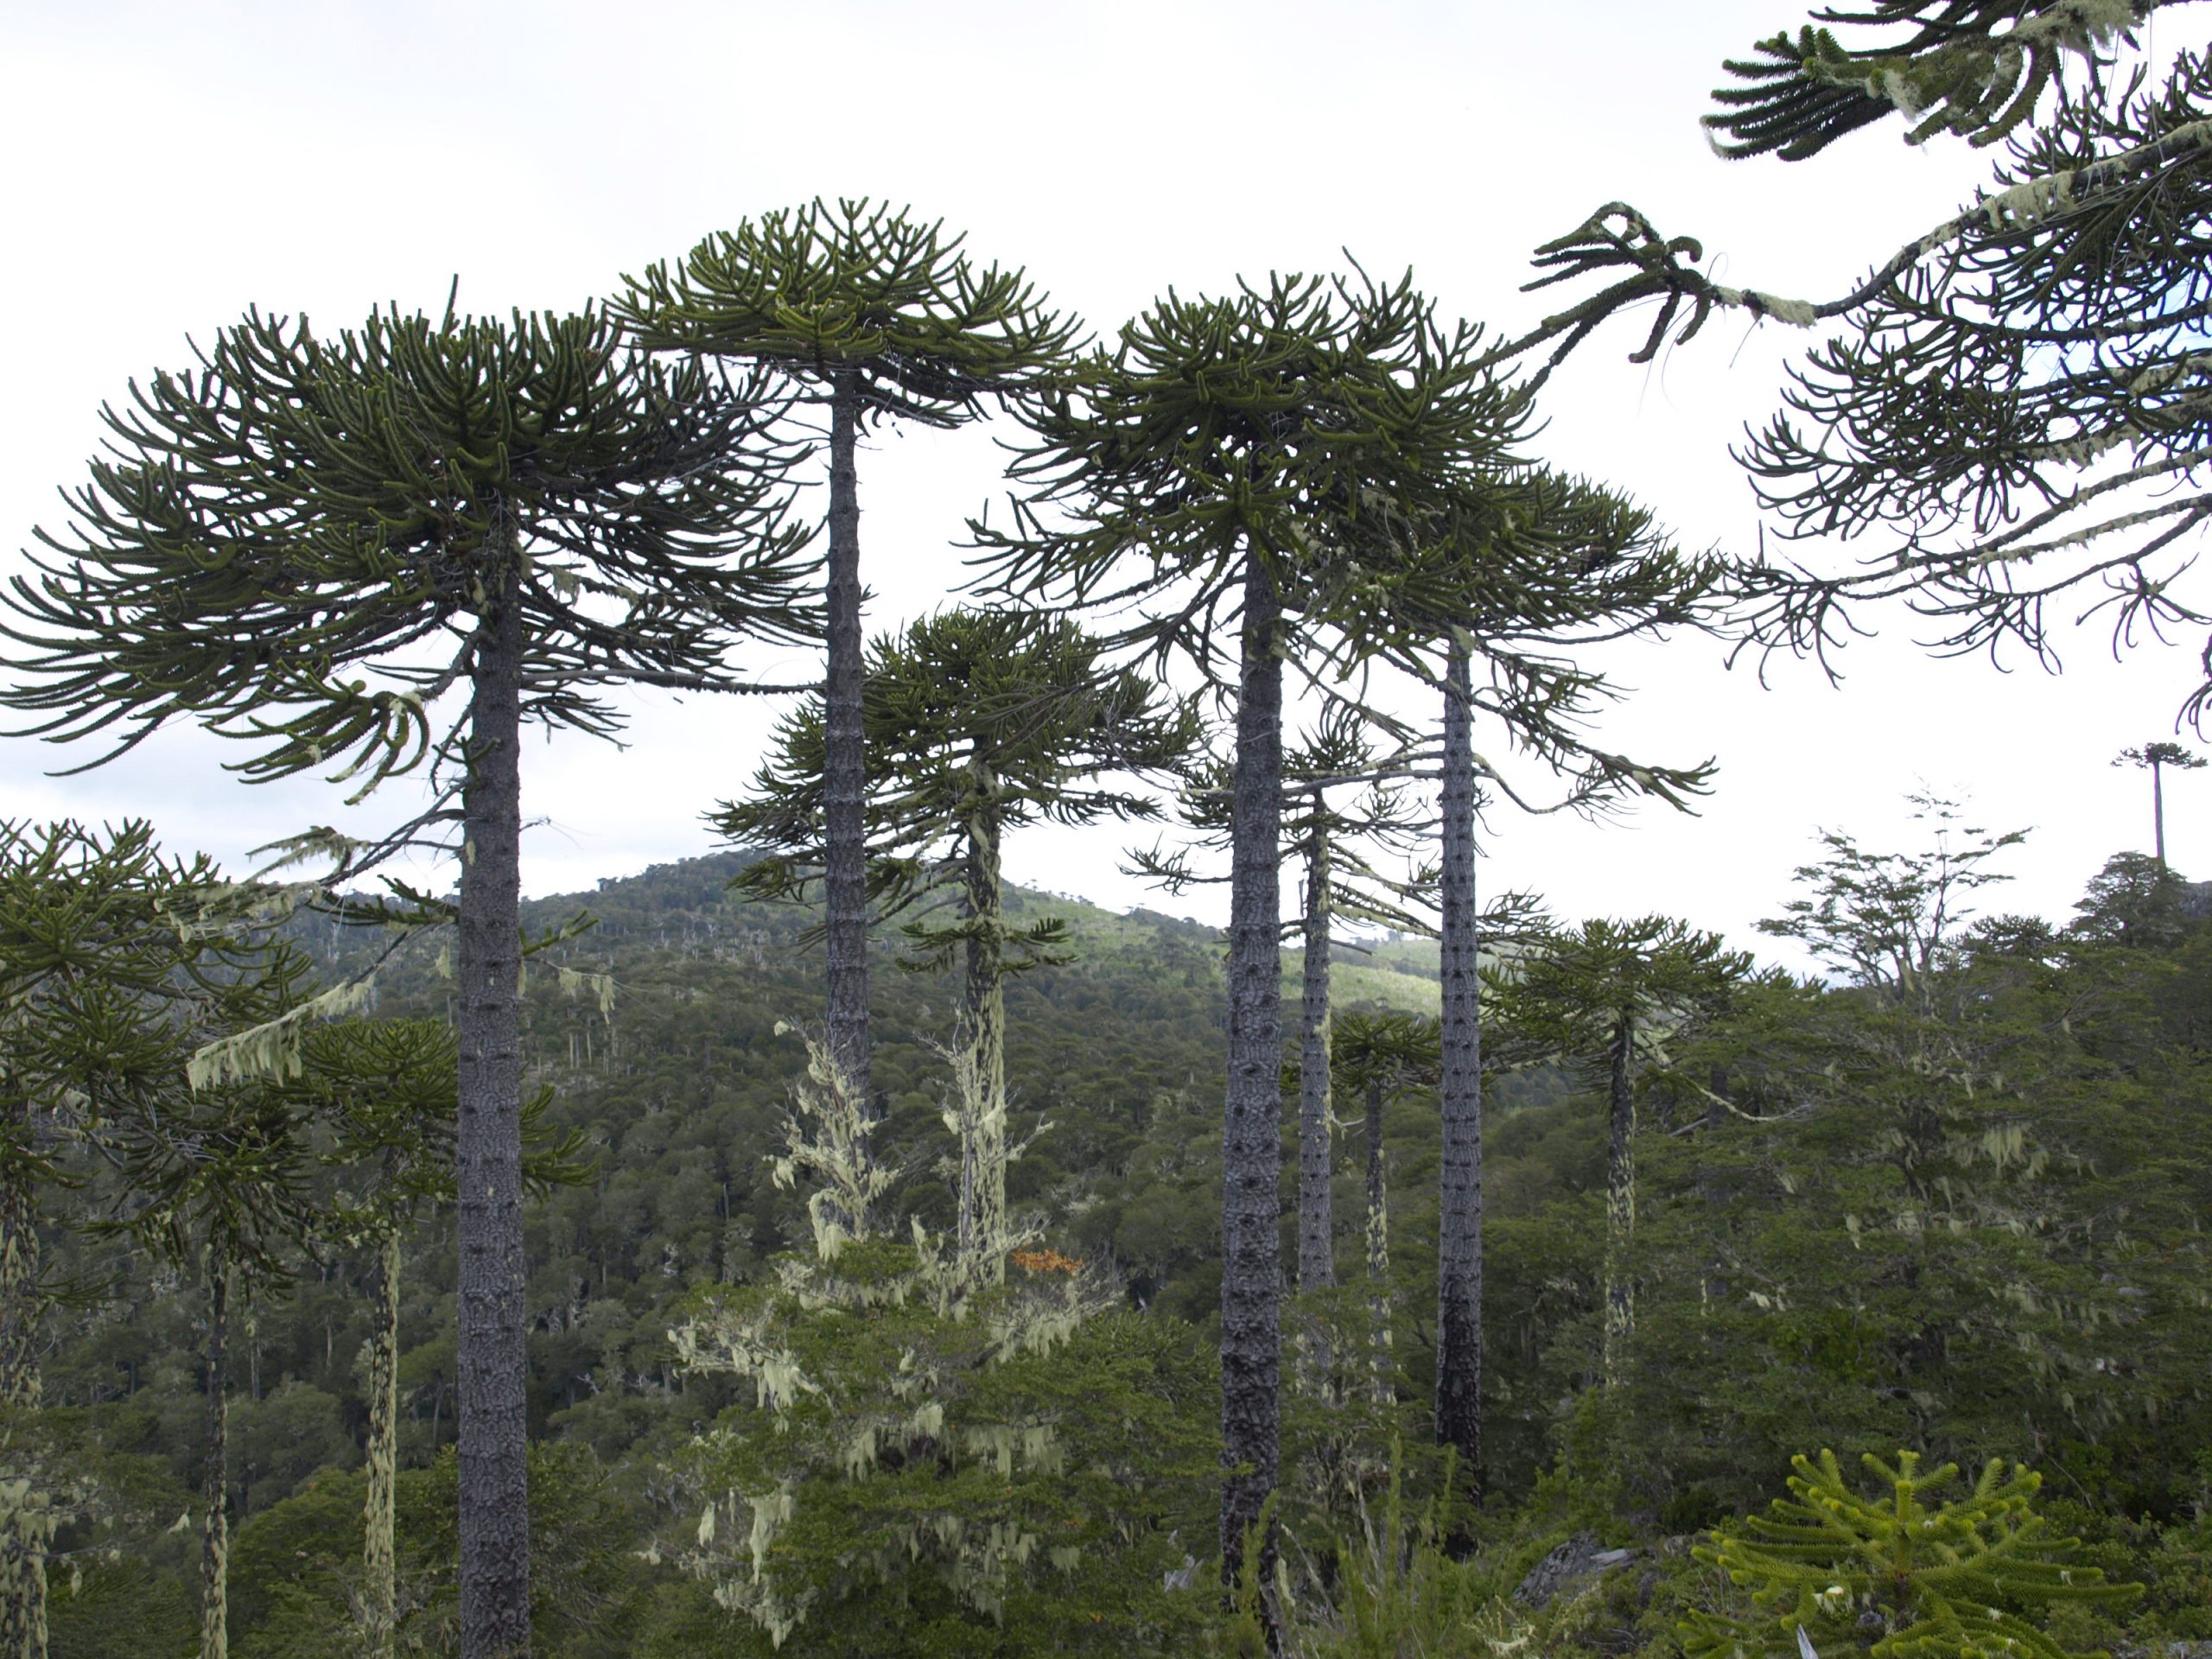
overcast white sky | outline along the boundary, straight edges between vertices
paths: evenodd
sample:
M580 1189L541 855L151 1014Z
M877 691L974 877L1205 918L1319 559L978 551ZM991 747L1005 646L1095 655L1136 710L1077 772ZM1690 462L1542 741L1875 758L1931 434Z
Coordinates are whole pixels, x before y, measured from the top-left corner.
M1772 0L1299 3L1299 0L993 3L975 0L575 3L60 3L0 0L0 218L16 252L0 268L11 394L0 401L0 571L7 571L101 440L98 407L252 305L352 323L378 302L434 308L457 271L466 308L572 308L715 228L819 194L884 197L964 230L980 257L1018 265L1104 334L1165 289L1217 291L1242 274L1338 269L1344 247L1378 274L1407 268L1450 311L1514 328L1541 313L1519 288L1529 249L1616 197L1702 239L1728 281L1824 298L1965 197L1984 164L1957 145L1916 154L1880 129L1808 165L1719 162L1696 126L1720 59L1797 17ZM2117 668L2095 624L2068 648L2063 677L1923 656L1902 613L1849 652L1840 690L1808 664L1774 663L1767 690L1698 638L1606 659L1633 695L1604 725L1608 747L1664 760L1719 760L1719 788L1694 819L1648 808L1624 827L1496 817L1483 883L1539 889L1567 917L1667 910L1751 944L1751 921L1776 912L1823 825L1877 846L1912 844L1902 798L1922 785L1969 800L1973 823L2034 830L1995 906L2061 917L2109 852L2150 843L2148 780L2107 764L2122 746L2165 735L2197 672L2191 645L2135 651ZM1628 328L1590 344L1547 391L1543 457L1625 486L1694 546L1749 547L1758 515L1726 445L1771 407L1781 365L1806 337L1726 320L1649 372L1627 365ZM525 889L565 892L713 847L698 814L750 773L769 709L641 696L626 751L565 741L525 756ZM45 777L68 753L0 741L0 815L152 817L174 848L204 848L243 869L245 849L317 821L364 827L410 804L404 783L349 818L318 784L246 789L213 769L237 752L180 730L87 777ZM862 459L863 557L874 631L940 605L963 575L950 544L996 486L999 454L974 432L887 437ZM1032 832L1008 849L1012 877L1121 907L1142 901L1210 915L1211 896L1163 902L1114 872L1122 834ZM2170 855L2184 872L2212 873L2212 782L2182 778L2169 792ZM792 655L760 663L764 677L803 678L811 665Z

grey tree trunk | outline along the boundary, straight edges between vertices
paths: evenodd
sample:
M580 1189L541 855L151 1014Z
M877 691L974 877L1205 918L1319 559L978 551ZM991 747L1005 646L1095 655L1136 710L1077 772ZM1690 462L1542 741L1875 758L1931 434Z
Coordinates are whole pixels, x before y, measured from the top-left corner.
M231 1513L227 1460L228 1319L231 1274L228 1262L211 1249L206 1262L208 1323L204 1402L206 1437L202 1473L202 1527L200 1659L227 1659L227 1580Z
M860 410L857 370L839 370L832 380L827 594L828 628L824 688L824 883L828 1044L864 1116L872 1113L865 872L863 670L855 453Z
M2154 809L2154 839L2156 868L2162 875L2166 870L2165 845L2163 824L2162 767L2159 762L2153 759L2151 767L2153 776Z
M42 1404L42 1384L36 1338L39 1309L36 1289L40 1257L29 1181L19 1167L0 1175L0 1450L6 1460L0 1467L0 1659L44 1659L48 1650L46 1552L53 1527L46 1472L33 1459L29 1420ZM22 1148L30 1146L31 1115L28 1101L10 1102L7 1130Z
M1630 1071L1635 1030L1633 1015L1624 1011L1617 1015L1609 1056L1609 1129L1606 1199L1607 1233L1605 1256L1605 1312L1601 1375L1605 1388L1613 1387L1634 1326L1633 1289L1625 1257L1635 1224L1634 1103Z
M1002 882L1001 861L1001 814L992 798L997 780L984 772L976 785L988 804L969 824L963 902L974 928L965 942L962 1040L970 1052L976 1076L975 1100L963 1103L973 1120L963 1138L963 1252L994 1281L1003 1281L1008 1235L1006 1192L1007 1158L1004 1032Z
M1391 1353L1393 1345L1389 1275L1386 1173L1382 1116L1385 1095L1381 1077L1371 1077L1367 1084L1365 1104L1366 1205L1365 1251L1370 1291L1370 1364L1371 1396L1380 1402L1393 1398Z
M1437 1339L1436 1428L1439 1442L1456 1448L1460 1471L1471 1491L1480 1491L1483 1249L1482 1116L1474 836L1474 791L1469 662L1465 649L1454 645L1447 659L1440 810L1441 1126Z
M391 1659L395 1650L397 1605L395 1529L401 1243L396 1224L380 1241L375 1321L371 1338L363 1593L360 1614L364 1650L370 1659Z
M1330 969L1332 851L1327 829L1317 822L1308 844L1303 925L1304 966L1302 988L1298 1243L1298 1284L1301 1290L1320 1289L1334 1285L1331 1124L1332 1043ZM1329 1366L1327 1355L1315 1356L1324 1374Z
M1230 931L1228 1071L1224 1107L1221 1363L1224 1483L1220 1525L1224 1582L1233 1586L1249 1533L1258 1529L1279 1470L1281 1336L1280 1151L1281 1103L1280 828L1282 754L1282 675L1280 595L1263 558L1249 553L1242 617L1240 683L1231 809L1231 903ZM1271 1582L1274 1541L1271 1527L1259 1533L1261 1583Z
M459 1287L458 1377L460 1580L462 1659L524 1659L530 1647L524 1245L520 1166L518 989L520 791L518 756L523 634L516 569L512 564L491 597L477 633L467 777L462 800L466 842L461 877L457 979L458 1099L457 1159Z

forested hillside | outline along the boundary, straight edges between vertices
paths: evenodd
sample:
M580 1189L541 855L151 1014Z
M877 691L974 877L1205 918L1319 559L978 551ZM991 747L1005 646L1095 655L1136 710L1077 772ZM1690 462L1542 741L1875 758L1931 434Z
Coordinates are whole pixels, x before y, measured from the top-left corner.
M1464 1593L1506 1592L1548 1548L1577 1529L1659 1554L1627 1591L1583 1599L1550 1642L1639 1646L1701 1591L1677 1570L1681 1535L1756 1507L1808 1446L2028 1460L2119 1577L2152 1578L2145 1632L2212 1637L2203 1621L2205 1468L2172 1449L2205 1443L2212 1337L2202 1218L2212 1201L2212 1032L2204 1026L2212 935L2145 860L2120 859L2066 929L2005 917L1959 937L1925 986L1758 982L1638 1077L1635 1335L1610 1386L1599 1375L1606 1145L1604 1096L1556 1069L1492 1077L1488 1157L1492 1458ZM531 1434L549 1567L537 1583L551 1653L749 1652L760 1628L713 1605L700 1515L714 1500L696 1436L716 1421L759 1434L753 1382L679 1357L671 1335L727 1287L772 1283L778 1258L809 1255L804 1196L770 1179L796 1076L821 992L803 937L810 912L732 895L737 856L671 865L531 908L540 931L587 910L596 925L531 961L524 1027L530 1084L552 1088L551 1123L581 1132L591 1169L530 1211ZM1143 1363L1121 1374L1083 1339L1050 1358L1103 1400L1166 1386L1152 1465L1130 1471L1157 1524L1094 1548L1107 1574L1181 1561L1172 1517L1203 1529L1211 1489L1206 1330L1217 1294L1218 1142L1207 1085L1220 1066L1221 945L1196 924L1020 893L1014 909L1069 915L1077 960L1017 976L1007 992L1015 1215L1035 1262L1074 1264L1103 1319L1129 1319ZM91 1501L59 1543L70 1565L52 1610L56 1655L188 1653L195 1635L190 1535L176 1531L201 1454L200 1293L143 1258L54 1234L52 1249L72 1267L120 1266L117 1295L53 1319L45 1402ZM372 1257L326 1246L239 1319L230 1450L242 1522L232 1567L232 1644L240 1656L336 1651L359 1549ZM1386 1127L1392 1344L1367 1403L1294 1406L1287 1516L1301 1548L1328 1550L1392 1464L1418 1481L1428 1406L1437 1157L1433 1097L1393 1098ZM435 1648L450 1605L453 1230L442 1206L407 1237L401 1319L399 1525L404 1630ZM881 975L876 1072L893 1211L941 1235L950 1224L946 981L895 970ZM378 1016L440 1013L452 987L428 955L400 957L378 982ZM1372 1347L1368 1290L1301 1303L1357 1372ZM918 1592L828 1574L814 1622L861 1641L877 1598ZM1339 1274L1361 1286L1363 1173L1352 1155L1338 1166ZM342 931L304 929L334 971L362 948ZM1421 978L1378 964L1363 979L1422 1005ZM1174 1624L1176 1595L1109 1621L1125 1644L1128 1618ZM564 986L556 964L612 977Z

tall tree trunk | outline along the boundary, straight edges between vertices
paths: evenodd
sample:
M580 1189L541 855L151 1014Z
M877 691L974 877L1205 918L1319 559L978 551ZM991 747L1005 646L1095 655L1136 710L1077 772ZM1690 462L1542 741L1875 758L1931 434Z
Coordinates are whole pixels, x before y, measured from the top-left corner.
M2154 839L2156 868L2162 875L2167 870L2163 823L2162 767L2155 759L2151 766L2153 777L2154 808Z
M1601 1375L1605 1387L1613 1388L1633 1330L1633 1290L1625 1257L1635 1223L1634 1103L1630 1071L1634 1037L1634 1017L1624 1012L1617 1016L1609 1056L1609 1129L1606 1196L1607 1231L1605 1253L1605 1307Z
M1380 1076L1368 1080L1365 1103L1366 1205L1365 1250L1370 1291L1370 1369L1372 1397L1382 1402L1393 1398L1391 1354L1393 1341L1390 1301L1386 1176L1382 1116L1385 1092Z
M864 1117L872 1114L866 895L864 797L863 668L855 453L860 409L858 371L840 369L831 380L826 662L824 686L824 861L828 1045Z
M508 564L477 631L464 821L466 842L460 886L457 1158L459 1288L458 1373L460 1574L462 1659L523 1659L530 1646L524 1250L519 1130L519 692L524 643L516 564ZM508 525L507 548L513 554L515 530Z
M1220 1521L1224 1583L1234 1585L1248 1533L1261 1527L1263 1506L1277 1481L1280 1446L1281 1243L1279 1235L1281 1094L1280 842L1283 668L1280 652L1281 601L1271 570L1258 553L1249 553L1242 615L1240 685L1231 807L1231 905L1230 930L1228 1070L1224 1109L1221 1361L1224 1484ZM1271 1527L1260 1535L1262 1584L1271 1582L1274 1541Z
M1447 659L1440 812L1441 1126L1437 1339L1436 1428L1439 1442L1456 1448L1460 1469L1470 1491L1480 1491L1483 1250L1482 1117L1474 835L1474 790L1469 661L1465 649L1454 644Z
M44 1659L48 1649L46 1554L53 1522L46 1473L36 1459L30 1422L42 1402L42 1382L37 1350L39 1247L29 1175L13 1163L0 1176L0 1414L6 1460L0 1471L0 1659ZM32 1131L29 1101L10 1102L7 1131L20 1151L29 1151Z
M202 1478L202 1530L200 1659L227 1659L227 1579L231 1512L227 1458L228 1324L231 1270L227 1261L211 1246L206 1259L208 1327L205 1377L205 1446Z
M1323 804L1316 791L1313 802L1316 821L1308 842L1302 928L1304 962L1302 988L1298 1242L1298 1285L1302 1291L1325 1288L1334 1284L1331 1123L1332 1052L1330 957L1332 945L1331 848L1327 827L1319 821ZM1325 1374L1329 1364L1326 1355L1316 1356Z
M963 1184L970 1192L972 1246L963 1245L994 1283L1004 1279L1008 1233L1006 1190L1007 1161L1004 1033L1002 880L1001 859L1001 814L995 798L997 779L978 764L976 786L982 804L969 823L963 900L971 927L964 944L963 1036L975 1067L976 1098L963 1106L974 1116L963 1147Z
M361 1615L365 1649L370 1659L391 1659L395 1650L397 1606L395 1542L401 1245L397 1226L392 1224L380 1243L375 1320L371 1338L364 1562L365 1584Z

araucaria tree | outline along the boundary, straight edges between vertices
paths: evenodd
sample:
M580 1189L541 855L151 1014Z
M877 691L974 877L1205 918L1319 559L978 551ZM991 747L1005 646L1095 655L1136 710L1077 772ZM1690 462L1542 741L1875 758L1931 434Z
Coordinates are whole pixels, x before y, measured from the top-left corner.
M827 416L827 651L823 689L827 1027L831 1052L864 1105L870 1100L862 640L856 453L862 430L904 421L947 429L974 420L1056 365L1072 339L1071 325L1046 307L1020 270L977 269L942 227L866 201L817 201L800 210L771 213L699 242L679 264L657 264L627 283L618 309L650 350L756 365L774 378L781 394L816 406Z
M957 1234L963 1264L1001 1280L1007 1243L1003 980L1046 960L1065 942L1065 922L1048 917L1017 931L1005 923L1001 865L1007 831L1038 821L1078 823L1158 814L1149 796L1101 785L1099 773L1157 773L1180 764L1197 739L1195 714L1136 671L1103 666L1099 644L1067 620L1034 612L953 612L914 622L899 636L878 640L868 655L863 699L870 888L880 917L906 915L912 967L938 969L962 958L960 1058L969 1086L956 1090L960 1161ZM792 897L814 883L823 864L825 711L817 698L784 720L747 799L725 804L710 820L738 845L767 851L735 883L759 896ZM948 901L955 915L933 918Z
M181 715L251 747L240 770L256 782L329 766L360 794L427 762L429 804L372 844L308 838L337 855L334 884L403 849L440 849L457 856L461 1624L466 1659L509 1659L529 1643L518 1027L520 737L526 722L607 736L621 725L606 692L624 681L699 690L745 690L725 658L749 634L803 639L817 631L802 539L783 532L783 458L761 452L761 388L720 384L694 365L662 369L636 356L605 315L433 319L392 311L326 340L300 322L250 313L184 373L161 373L106 416L113 452L71 496L75 518L7 595L15 682L0 698L53 741L107 734L109 760Z
M2203 769L2209 762L2201 755L2171 741L2155 741L2124 750L2112 763L2115 766L2131 764L2151 772L2152 779L2155 861L2162 872L2166 867L2164 811L2163 774L2168 769L2181 771Z
M2016 642L2048 663L2055 657L2047 612L2111 614L2115 650L2143 631L2212 624L2212 607L2181 583L2212 515L2212 393L2202 340L2212 287L2212 54L2185 48L2162 67L2149 60L2143 26L2171 0L1877 0L1859 10L1818 10L1813 26L1758 42L1754 58L1733 62L1706 124L1723 156L1807 159L1856 129L1902 116L1914 143L1949 132L2005 155L1973 202L1881 260L1849 291L1815 302L1721 283L1700 269L1696 238L1664 236L1637 209L1614 202L1538 252L1539 286L1589 279L1604 283L1506 349L1552 348L1553 363L1616 311L1645 299L1660 303L1636 361L1694 333L1716 307L1833 334L1793 373L1783 410L1738 453L1787 539L1862 538L1872 545L1855 568L1759 567L1746 574L1747 613L1762 643L1820 651L1840 641L1854 603L1896 596L1935 624L1932 644L1954 654ZM2197 721L2212 698L2211 666L2184 708Z
M1592 811L1623 794L1650 795L1679 808L1686 793L1703 789L1712 767L1643 765L1593 746L1585 728L1593 706L1611 694L1603 677L1577 664L1586 645L1700 621L1720 572L1714 560L1681 556L1645 512L1600 486L1500 457L1497 464L1452 478L1445 505L1408 529L1396 562L1372 579L1350 647L1399 668L1443 695L1440 802L1440 1114L1442 1122L1438 1274L1436 1435L1456 1450L1465 1478L1478 1488L1482 1477L1482 1068L1478 984L1482 913L1477 906L1475 826L1478 777L1523 806L1516 789L1473 744L1476 719L1491 721L1513 746L1572 779L1560 806Z
M1320 690L1338 690L1335 626L1361 603L1369 556L1385 546L1393 523L1426 511L1441 479L1497 454L1518 405L1514 395L1472 368L1474 331L1444 329L1412 287L1279 276L1222 297L1186 299L1172 293L1122 329L1121 338L1025 408L1035 437L1013 469L1032 491L1007 531L977 527L1001 589L1094 604L1148 592L1151 609L1124 637L1159 662L1179 655L1233 710L1228 1065L1224 1106L1221 1364L1225 1474L1220 1543L1231 1582L1277 1476L1280 1451L1280 870L1286 666Z
M170 1028L207 975L221 982L250 971L254 950L217 937L188 940L179 920L220 878L207 860L165 858L146 823L134 820L100 831L67 822L39 826L0 820L0 1659L43 1659L47 1650L47 1554L55 1523L67 1513L55 1488L61 1474L41 1454L35 1421L43 1399L41 1325L49 1296L41 1281L41 1230L55 1224L45 1195L73 1182L68 1152L179 1078Z
M1607 1090L1608 1128L1602 1379L1611 1388L1633 1328L1633 1290L1625 1258L1636 1223L1635 1088L1639 1074L1662 1057L1664 1041L1685 1026L1718 1013L1731 988L1751 971L1749 954L1726 950L1717 935L1694 931L1678 918L1649 916L1624 923L1599 918L1535 941L1527 956L1485 972L1483 985L1494 1013L1541 1052L1573 1068L1602 1072Z

